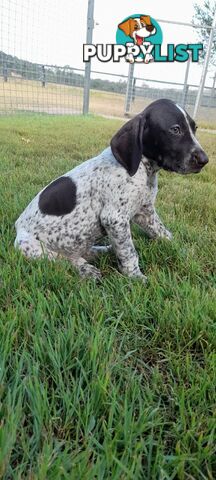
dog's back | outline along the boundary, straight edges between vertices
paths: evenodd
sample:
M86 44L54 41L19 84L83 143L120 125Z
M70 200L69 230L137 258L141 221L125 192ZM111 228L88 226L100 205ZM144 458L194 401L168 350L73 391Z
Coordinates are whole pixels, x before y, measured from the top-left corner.
M40 192L36 196L26 208L15 223L17 234L15 246L21 249L26 256L40 257L44 251L49 257L53 251L70 255L74 251L80 254L86 250L89 244L91 244L104 233L100 223L100 212L107 201L117 203L119 196L119 188L123 188L123 184L128 175L124 168L117 162L109 147L98 156L86 161L52 182Z

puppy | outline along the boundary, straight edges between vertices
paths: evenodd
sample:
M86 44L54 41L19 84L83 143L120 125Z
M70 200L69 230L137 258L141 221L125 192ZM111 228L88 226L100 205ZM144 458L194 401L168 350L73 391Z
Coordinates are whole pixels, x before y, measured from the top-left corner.
M172 235L163 224L156 212L154 205L157 193L157 176L160 169L184 174L200 172L209 159L195 137L196 125L190 116L180 107L171 100L162 99L152 103L141 113L126 123L112 138L110 146L97 156L83 163L52 182L37 194L18 219L16 223L17 234L15 244L27 258L37 258L45 256L51 259L62 256L68 259L77 269L81 276L101 277L101 272L89 262L89 259L100 251L106 251L108 247L98 247L94 245L101 237L108 236L117 258L119 269L124 275L146 279L139 267L138 256L133 243L130 226L131 222L138 224L150 238L162 238L171 239Z
M130 36L133 40L135 45L139 46L143 44L146 38L147 38L151 35L155 35L156 31L155 27L152 25L150 17L145 15L135 18L131 18L119 24L118 27L120 29L126 34L124 35ZM126 58L130 63L134 63L136 61L143 62L143 59L141 57L137 57L135 60L133 54L128 54ZM152 62L154 60L152 55L148 53L145 58L145 63Z

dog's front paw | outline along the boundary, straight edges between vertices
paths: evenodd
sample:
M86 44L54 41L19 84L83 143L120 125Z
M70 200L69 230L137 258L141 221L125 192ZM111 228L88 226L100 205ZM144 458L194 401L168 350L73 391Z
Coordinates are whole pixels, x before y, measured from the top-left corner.
M164 233L163 238L164 238L170 241L174 238L173 237L172 233L168 230L167 229Z
M145 285L146 284L148 280L148 277L143 274L142 273L139 277L142 281Z
M150 54L146 54L145 58L145 62L146 64L154 62L154 57Z
M170 242L173 238L173 237L172 233L168 230L164 230L162 231L158 234L156 238L169 240Z
M148 279L141 271L137 271L137 272L133 274L132 278L136 278L134 279L138 278L139 279L145 284L147 283Z
M148 277L141 273L138 275L130 275L129 278L133 280L139 279L142 283L146 285L148 281Z

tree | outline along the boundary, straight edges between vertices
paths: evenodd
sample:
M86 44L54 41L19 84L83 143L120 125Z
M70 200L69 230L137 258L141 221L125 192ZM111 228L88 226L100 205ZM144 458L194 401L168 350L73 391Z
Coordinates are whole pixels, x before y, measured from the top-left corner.
M216 2L213 0L204 0L203 5L196 4L194 5L195 13L193 17L193 20L195 24L211 26L216 8ZM204 55L205 55L208 42L210 33L210 29L206 28L196 29L199 34L200 41L203 43L204 49L202 58L204 59ZM210 57L210 62L212 65L216 65L216 32L215 30L213 41L212 49Z

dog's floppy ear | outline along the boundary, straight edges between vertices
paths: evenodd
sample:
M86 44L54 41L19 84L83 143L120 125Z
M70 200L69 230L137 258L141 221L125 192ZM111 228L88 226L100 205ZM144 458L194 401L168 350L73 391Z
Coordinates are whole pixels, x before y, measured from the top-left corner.
M144 15L140 17L140 20L144 22L147 26L151 26L152 25L151 21L150 16L146 16Z
M111 149L114 156L119 163L125 167L131 177L137 172L141 159L143 152L143 131L145 127L146 121L145 114L139 114L134 118L127 122L114 136L111 141Z
M119 28L128 36L130 36L133 30L132 27L133 22L134 24L134 20L130 18L129 19L119 24L118 27Z

